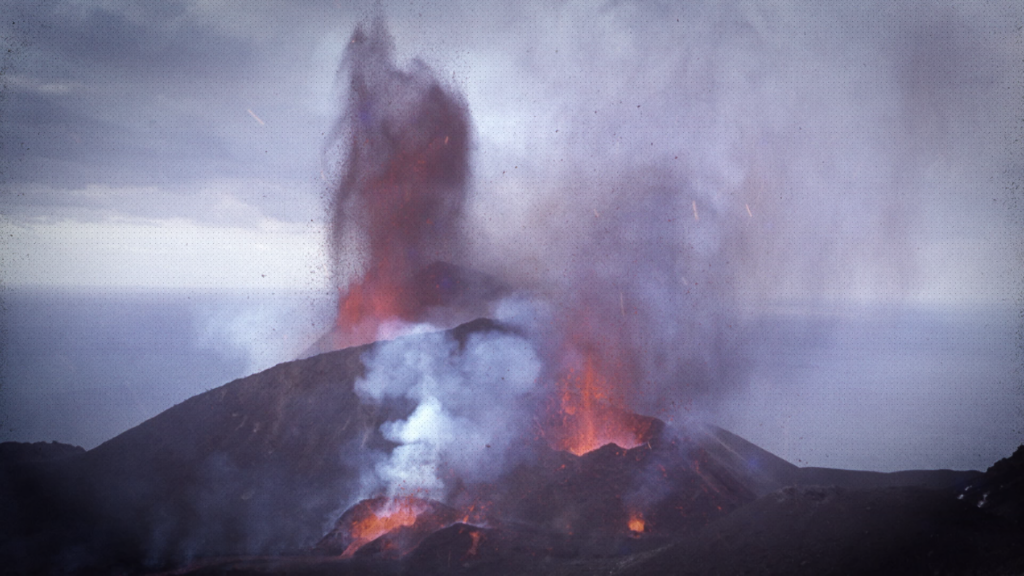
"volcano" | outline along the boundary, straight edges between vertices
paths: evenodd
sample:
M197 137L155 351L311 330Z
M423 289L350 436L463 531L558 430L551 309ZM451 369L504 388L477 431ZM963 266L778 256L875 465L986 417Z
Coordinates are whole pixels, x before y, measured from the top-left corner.
M1024 557L1012 544L1024 536L1024 520L1019 513L1022 451L986 472L914 471L889 474L797 467L726 431L706 424L677 428L656 419L633 415L644 426L643 444L628 449L611 443L581 455L556 448L541 434L520 446L521 458L487 480L452 479L444 501L416 497L366 496L359 468L369 453L395 451L397 445L381 432L384 423L408 417L414 407L405 401L367 402L355 390L377 343L285 363L194 397L87 452L70 449L41 451L33 458L11 457L0 466L0 556L13 573L174 572L179 574L464 573L546 573L699 574L768 568L788 573L918 573L949 565L954 573L996 573L1024 566ZM492 320L475 320L443 334L462 346L481 334L504 334L511 329ZM2 454L27 452L8 445Z
M692 403L723 395L748 379L733 327L738 262L749 252L751 207L706 178L641 155L607 154L609 166L567 166L567 184L534 182L562 197L538 212L557 225L556 246L518 259L471 242L473 128L466 97L421 60L401 68L382 17L355 30L342 57L343 110L329 139L330 249L338 296L333 328L300 358L200 394L87 452L60 446L7 446L0 453L0 563L13 573L314 574L813 574L1020 573L1024 567L1020 488L1024 450L988 471L909 471L890 474L798 467L710 423L653 418L652 413L681 418Z

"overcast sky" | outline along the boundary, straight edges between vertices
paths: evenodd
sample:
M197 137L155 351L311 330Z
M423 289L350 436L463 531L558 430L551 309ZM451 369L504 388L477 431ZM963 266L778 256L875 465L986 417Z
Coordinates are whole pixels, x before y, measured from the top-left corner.
M521 267L542 257L555 227L540 215L550 208L566 214L559 192L605 165L678 160L689 182L713 200L711 209L748 218L759 253L743 288L764 295L826 293L870 299L889 295L939 301L1010 301L1020 290L1023 164L1021 151L1024 50L1020 3L891 3L543 2L516 4L456 1L383 3L401 65L418 56L468 99L474 132L471 228L479 252L513 244L501 266ZM302 2L4 2L2 124L2 279L8 286L43 286L325 290L331 283L325 236L325 137L339 111L338 62L353 28L374 13L369 2Z

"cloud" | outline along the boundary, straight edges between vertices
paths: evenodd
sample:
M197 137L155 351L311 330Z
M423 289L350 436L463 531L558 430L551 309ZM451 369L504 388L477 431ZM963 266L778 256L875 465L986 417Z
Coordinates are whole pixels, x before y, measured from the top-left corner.
M723 242L738 271L737 290L776 297L840 293L853 283L857 294L935 295L930 278L968 276L978 267L951 274L965 245L978 246L985 274L1006 276L1005 250L994 248L987 226L1017 242L1024 209L1010 187L1024 177L1024 159L1018 151L1022 50L1016 28L1024 18L1017 2L823 5L807 2L735 3L534 2L521 9L454 1L385 6L400 65L417 55L466 96L475 127L470 237L484 266L512 268L536 281L566 266L547 257L571 243L559 244L559 225L585 239L607 229L602 218L629 204L614 199L637 173L684 185L694 197L671 208L679 224L692 215L694 199L701 218L748 218L738 237L686 236L691 243ZM0 129L5 187L16 195L38 186L54 194L0 198L3 213L78 210L76 192L92 186L149 191L107 208L129 216L198 218L173 204L204 195L219 182L253 183L254 194L239 185L229 194L275 219L297 222L321 217L321 150L330 127L333 74L344 43L371 6L341 7L329 2L251 6L183 2L155 5L6 2L0 29L9 48ZM578 195L579 215L564 200L567 189Z
M322 248L326 231L320 228L264 219L255 227L205 226L183 219L106 219L89 222L63 220L25 223L2 218L0 228L5 241L0 248L4 284L12 286L73 286L97 289L127 288L210 290L325 291L328 285L329 269L326 253Z
M18 81L6 84L0 135L5 147L4 168L6 182L78 187L91 184L182 186L212 178L249 177L304 179L315 182L318 174L318 154L325 118L309 112L307 67L318 33L294 34L284 43L278 36L242 35L217 24L239 16L228 7L196 11L189 3L175 2L143 7L126 3L94 3L52 2L31 7L11 1L2 8L10 17L0 23L5 49L4 70ZM281 31L271 14L265 14L260 29ZM260 127L246 111L252 109L267 123Z

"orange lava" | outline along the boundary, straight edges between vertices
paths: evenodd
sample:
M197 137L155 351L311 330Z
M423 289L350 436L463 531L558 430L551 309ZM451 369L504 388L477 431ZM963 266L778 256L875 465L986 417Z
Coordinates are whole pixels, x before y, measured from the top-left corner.
M589 354L584 357L582 369L571 370L558 382L562 431L559 448L578 456L585 454L608 444L615 444L620 447L629 449L643 444L643 430L639 430L636 422L625 409L621 408L614 388L615 384L604 376L595 355Z
M351 286L344 298L340 299L338 312L337 323L343 326L357 326L369 320L380 320L400 316L404 310L399 294L399 289L391 282L379 280L373 276L365 278L362 283Z
M473 525L487 525L488 512L491 507L492 502L476 502L463 508L462 516L460 521L464 524Z
M645 522L641 513L632 513L628 521L628 527L630 531L636 533L640 533L644 532L645 526Z
M382 333L382 325L387 321L408 318L413 315L412 307L404 295L405 290L401 283L401 276L387 273L377 269L370 272L358 283L351 285L345 295L339 299L333 345L337 349L373 342L380 338L389 336Z
M352 541L343 552L342 557L350 557L362 546L398 528L415 524L417 517L422 510L413 499L409 498L388 500L381 507L368 513L364 518L354 521L348 531Z
M471 557L476 555L478 551L479 547L480 540L482 535L480 532L473 530L475 531L470 532L471 542L471 546L466 554L467 557Z
M381 326L391 321L415 322L424 312L428 302L423 301L422 286L415 286L415 274L430 262L453 253L465 195L464 185L468 168L468 129L464 111L458 100L438 89L419 95L415 86L399 87L420 99L415 115L405 124L393 125L385 120L386 112L364 118L353 117L347 170L340 185L343 198L354 197L358 202L338 202L335 228L361 230L366 240L363 250L369 257L366 275L350 284L339 300L334 342L336 348L375 341L380 335ZM375 106L372 93L353 89L357 110L373 110Z

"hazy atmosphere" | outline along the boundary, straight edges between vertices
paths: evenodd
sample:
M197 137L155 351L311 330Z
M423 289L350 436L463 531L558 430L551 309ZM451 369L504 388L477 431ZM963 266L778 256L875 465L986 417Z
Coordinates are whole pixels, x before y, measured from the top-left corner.
M0 441L59 441L91 448L193 395L306 353L334 325L339 294L366 265L367 248L398 241L339 225L338 168L356 152L338 144L358 131L346 74L368 56L349 47L356 26L385 21L388 32L371 36L371 58L391 59L414 83L431 73L452 96L443 102L466 116L468 169L454 211L441 219L460 250L438 247L450 261L500 280L513 295L499 308L504 320L544 323L552 309L617 318L626 328L602 345L642 349L628 407L675 423L695 419L717 423L795 464L860 469L985 468L1024 441L1024 11L1018 2L967 3L667 2L421 2L311 2L1 3L0 124L0 276L3 352L0 368Z

